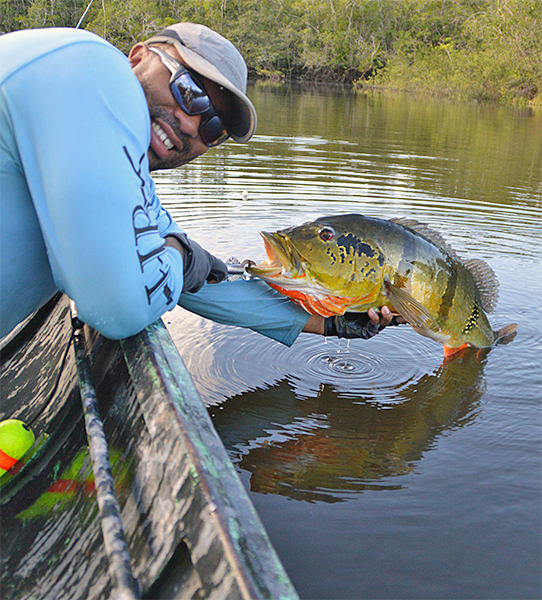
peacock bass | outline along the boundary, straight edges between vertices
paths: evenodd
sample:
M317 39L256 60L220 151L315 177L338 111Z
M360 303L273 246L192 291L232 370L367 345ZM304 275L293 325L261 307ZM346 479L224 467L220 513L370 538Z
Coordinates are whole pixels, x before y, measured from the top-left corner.
M514 332L518 325L511 324L497 332L493 331L486 315L494 310L498 297L498 282L492 269L482 259L461 259L436 231L412 219L398 218L387 220L354 214L320 217L314 221L271 233L262 231L268 261L247 267L250 275L257 276L312 314L318 314L325 317L350 312L365 312L369 309L387 306L401 316L419 333L443 344L446 357L467 346L489 348L501 337Z

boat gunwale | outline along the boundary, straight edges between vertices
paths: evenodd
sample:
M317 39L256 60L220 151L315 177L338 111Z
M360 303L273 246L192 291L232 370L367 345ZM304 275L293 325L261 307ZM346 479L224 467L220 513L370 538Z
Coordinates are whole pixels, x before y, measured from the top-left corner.
M173 411L183 438L183 445L189 456L191 466L204 493L219 531L221 542L228 555L228 560L234 569L237 581L242 583L241 594L248 600L271 597L277 599L294 600L298 597L270 541L262 523L215 429L210 416L163 322L159 320L137 335L120 341L130 375L136 379L136 362L144 362L146 368L154 371L150 378L157 385L163 386L167 400ZM148 399L140 398L140 404L143 414L149 415ZM273 590L273 595L269 596L268 590Z

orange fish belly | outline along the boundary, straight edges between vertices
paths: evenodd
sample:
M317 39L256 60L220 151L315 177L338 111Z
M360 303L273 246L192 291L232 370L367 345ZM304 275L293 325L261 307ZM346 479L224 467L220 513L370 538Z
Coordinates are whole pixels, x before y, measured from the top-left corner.
M315 315L319 315L326 317L344 314L348 308L358 301L355 299L332 296L328 296L321 298L317 298L301 291L288 289L272 283L268 281L267 283L272 287L300 306L310 314Z

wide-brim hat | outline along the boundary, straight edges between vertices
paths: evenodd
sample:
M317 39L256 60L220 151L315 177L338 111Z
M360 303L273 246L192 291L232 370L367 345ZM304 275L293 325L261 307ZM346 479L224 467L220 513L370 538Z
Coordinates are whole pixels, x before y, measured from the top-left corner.
M256 111L252 103L246 95L247 73L247 68L244 60L237 48L228 40L208 27L199 24L187 23L178 23L168 27L145 41L145 44L162 43L172 44L176 49L185 65L192 70L216 83L231 92L233 100L233 114L227 120L228 131L233 139L238 142L246 142L251 138L255 131L257 123Z

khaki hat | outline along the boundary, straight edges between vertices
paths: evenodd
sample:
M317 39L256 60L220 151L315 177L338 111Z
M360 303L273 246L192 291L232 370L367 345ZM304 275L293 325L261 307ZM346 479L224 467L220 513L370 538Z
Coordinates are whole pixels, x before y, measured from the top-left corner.
M218 84L231 92L234 103L234 113L228 123L228 131L233 139L238 142L247 142L255 132L257 121L257 116L254 106L246 95L247 69L244 59L232 43L218 33L203 25L190 23L178 23L168 27L145 41L145 44L162 43L168 43L174 46L187 67Z

